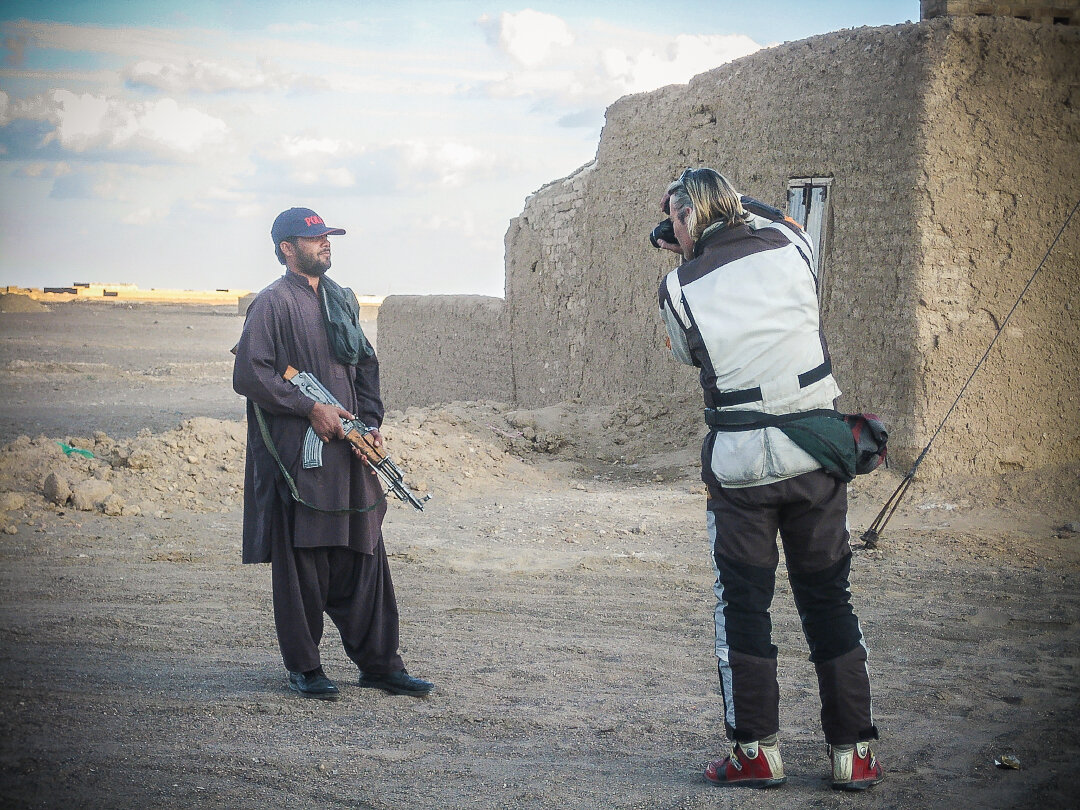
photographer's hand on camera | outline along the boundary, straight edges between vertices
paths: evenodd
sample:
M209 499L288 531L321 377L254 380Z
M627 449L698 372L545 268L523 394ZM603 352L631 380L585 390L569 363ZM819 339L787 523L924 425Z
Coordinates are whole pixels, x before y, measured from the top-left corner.
M676 243L670 243L658 238L657 243L657 248L671 251L683 257L683 249Z
M658 225L650 235L650 240L655 247L673 252L688 260L693 255L694 241L689 232L687 225L687 220L689 209L671 211L671 197L669 193L665 193L661 200L661 211L670 217Z
M650 240L656 249L665 249L682 255L683 250L675 239L670 216L670 193L665 193L660 202L661 212L670 217L655 228L650 235ZM671 237L670 239L664 237Z

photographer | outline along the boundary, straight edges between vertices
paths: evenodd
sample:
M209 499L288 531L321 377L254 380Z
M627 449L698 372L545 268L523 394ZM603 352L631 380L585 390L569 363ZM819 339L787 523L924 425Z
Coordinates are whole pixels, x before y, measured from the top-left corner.
M659 306L676 360L699 368L709 430L702 447L702 477L708 487L707 520L716 578L715 645L730 754L708 765L704 777L713 784L771 787L786 781L778 745L779 707L776 646L772 646L770 608L778 563L777 532L783 544L791 588L818 677L822 725L832 765L833 788L860 791L882 781L883 771L868 743L879 736L873 720L865 649L858 621L850 605L846 483L824 471L818 461L770 422L770 418L832 407L838 394L819 320L812 245L807 235L781 212L739 195L721 174L706 168L685 171L668 189L661 203L674 231L654 230L653 245L680 254L685 262L666 276L659 290Z

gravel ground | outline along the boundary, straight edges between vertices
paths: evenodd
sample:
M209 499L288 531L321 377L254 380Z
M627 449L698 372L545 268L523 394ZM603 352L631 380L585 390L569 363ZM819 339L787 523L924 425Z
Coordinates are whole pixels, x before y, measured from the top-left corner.
M288 691L274 636L268 567L240 565L240 502L220 490L238 486L243 453L198 449L198 436L234 436L242 405L230 390L228 353L242 320L211 308L74 306L45 313L0 313L0 376L4 441L0 565L0 803L3 807L694 808L1073 807L1080 788L1077 682L1080 565L1076 469L949 486L916 484L877 550L856 549L852 588L868 644L886 782L861 796L829 790L813 672L782 571L773 611L782 693L782 747L789 784L770 792L716 789L701 780L702 767L725 749L711 638L711 573L693 454L644 453L608 410L573 406L529 413L486 402L392 415L388 425L434 498L422 514L393 503L384 530L402 613L402 652L410 671L438 683L430 698L412 699L361 689L331 626L323 639L324 665L344 693L336 704L305 700ZM108 480L133 508L113 515L52 504L43 497L41 476L49 467ZM883 471L852 486L852 526L865 527L898 479ZM177 447L187 467L113 467L137 442ZM56 452L55 441L116 451L94 462ZM603 429L620 427L622 460L594 451L613 440ZM1019 757L1020 771L994 767L1003 753Z

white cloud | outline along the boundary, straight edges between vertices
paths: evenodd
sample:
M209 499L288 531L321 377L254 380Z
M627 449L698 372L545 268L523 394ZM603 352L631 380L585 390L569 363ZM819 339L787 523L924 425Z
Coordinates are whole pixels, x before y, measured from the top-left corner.
M351 188L356 185L356 176L346 165L358 154L363 152L363 148L344 140L309 136L282 136L274 145L264 149L264 155L270 163L283 164L288 177L295 183L304 186L326 186L337 189Z
M229 130L224 121L191 108L181 108L173 98L165 98L151 104L140 114L135 114L137 128L152 141L163 144L170 149L189 154L194 152L207 143L220 141Z
M498 163L495 156L472 145L456 141L414 139L361 143L338 139L301 136L286 136L262 150L262 156L268 162L280 165L294 182L308 186L326 185L334 188L375 187L387 189L455 188L492 175Z
M471 145L451 142L444 142L434 145L424 142L411 141L401 144L405 160L404 167L415 180L432 182L443 187L457 187L488 173L493 165L494 159Z
M65 89L54 89L38 96L3 103L0 120L5 125L16 118L45 121L56 127L44 137L43 146L55 141L65 150L76 153L99 149L108 151L135 149L170 156L190 156L206 146L222 142L229 130L224 121L190 107L181 107L172 97L149 102L133 101L112 96L78 93Z
M306 186L339 189L347 189L356 186L356 177L349 168L340 166L334 167L323 166L310 168L293 167L289 175L293 182Z
M503 13L496 22L483 17L479 24L489 32L489 40L510 63L510 68L500 79L483 84L485 91L493 97L520 97L564 107L583 106L603 107L625 94L648 91L671 83L685 83L693 76L759 50L761 46L745 35L672 35L634 31L597 23L575 31L559 18L524 10L518 14Z
M568 24L559 17L529 9L517 13L503 12L496 23L486 16L481 19L481 24L494 34L501 50L517 63L527 68L536 68L562 49L574 44L574 36Z
M0 91L0 127L6 126L16 119L21 119L41 121L55 121L55 105L47 95L40 95L27 98L19 98L11 99L6 92Z
M330 138L317 138L306 136L286 136L281 138L275 147L281 157L291 159L304 158L311 155L326 156L333 156L355 151L354 147L344 141Z
M130 212L121 218L121 223L124 224L140 226L161 222L165 220L169 212L167 208L150 207L144 206Z
M356 178L352 171L346 167L338 167L325 170L323 175L325 183L334 188L353 188L356 184Z
M249 190L238 190L232 187L208 185L196 196L191 197L187 202L192 210L211 213L216 216L227 209L229 216L247 218L265 215L265 206L260 194Z
M487 221L478 222L476 212L470 209L465 209L457 212L437 213L415 221L415 230L418 235L429 234L435 237L466 240L475 247L490 247L493 235L499 232L495 229L490 227L491 223Z
M192 92L205 93L267 91L279 91L299 87L314 89L325 86L325 82L319 79L285 71L268 59L260 59L255 66L201 59L189 59L182 62L162 62L154 60L142 60L124 69L121 75L129 85L149 87L173 94Z
M8 52L6 56L5 63L12 66L21 66L24 60L24 52L26 44L26 38L23 36L8 36L4 38L3 46Z
M122 28L87 25L77 25L39 21L19 20L4 22L4 31L10 35L22 38L26 46L75 52L88 52L111 54L134 58L174 61L181 61L185 58L186 36L174 31L149 28Z
M47 136L46 141L58 140L62 148L75 152L84 152L93 147L114 148L129 141L138 129L134 114L121 103L112 102L106 97L87 94L76 94L66 90L54 90L49 94L53 103L51 117L56 125L54 132Z
M287 71L279 65L279 58L287 55L326 59L328 51L347 64L355 62L364 52L352 49L307 47L275 39L225 39L220 32L207 29L184 29L172 30L143 27L111 27L20 20L0 22L5 33L20 39L27 47L111 56L132 62L112 76L136 87L147 87L171 94L276 91L303 89L309 91L325 90L329 85L321 76ZM42 77L72 75L70 71L28 71L20 69L16 75ZM273 59L263 55L268 51L273 53ZM101 81L107 73L95 77Z
M235 189L221 186L212 186L204 191L202 196L205 200L235 204L251 203L255 201L255 195L250 192L239 191Z
M22 176L30 178L56 178L64 176L68 174L72 171L70 164L62 161L58 162L36 162L27 164L18 169L16 173Z
M335 44L331 39L340 39L341 32L354 32L368 26L347 21L335 21L317 25L293 23L268 26L260 35L228 33L217 28L189 28L113 27L20 20L0 22L0 30L6 35L24 38L28 50L34 48L113 56L132 64L132 78L152 83L192 79L202 70L205 81L214 82L233 76L242 88L253 80L271 83L287 80L290 86L318 87L326 65L348 73L364 72L392 78L406 76L443 76L450 64L456 71L472 62L471 56L453 47L437 50L424 46L405 49L388 39L382 48ZM291 73L277 65L320 65L319 73ZM49 75L52 71L20 71L20 75ZM259 71L267 76L258 80ZM136 71L134 65L146 63Z
M605 68L609 77L627 88L627 92L643 92L672 83L684 83L694 76L732 60L758 51L762 47L744 35L679 35L654 47L646 47L630 53L614 47L604 52Z

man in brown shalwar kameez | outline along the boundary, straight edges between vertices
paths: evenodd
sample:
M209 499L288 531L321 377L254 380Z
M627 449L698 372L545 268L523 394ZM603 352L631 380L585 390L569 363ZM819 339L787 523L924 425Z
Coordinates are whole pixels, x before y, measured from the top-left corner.
M344 439L339 417L357 418L377 429L383 420L378 361L353 317L331 323L327 298L335 294L338 302L356 299L324 275L331 265L329 235L342 235L346 231L329 227L311 209L292 208L277 217L271 232L278 260L288 268L284 275L259 293L250 306L236 353L233 388L247 399L248 428L243 531L243 563L271 563L275 624L290 688L307 697L336 700L340 691L321 669L319 648L325 611L338 628L345 651L360 669L359 685L405 695L427 695L435 685L407 674L398 651L399 616L381 530L386 503L376 476ZM344 409L312 401L282 376L288 366L313 374L344 405ZM302 442L309 426L322 441L322 466L306 470L301 463ZM352 354L330 336L332 328L352 340ZM298 503L267 441L267 436L296 488Z

